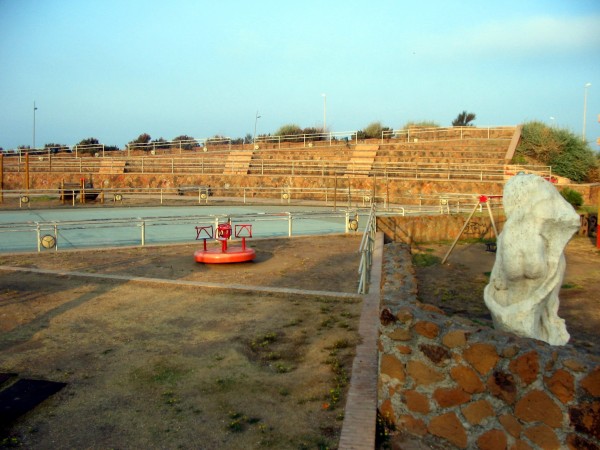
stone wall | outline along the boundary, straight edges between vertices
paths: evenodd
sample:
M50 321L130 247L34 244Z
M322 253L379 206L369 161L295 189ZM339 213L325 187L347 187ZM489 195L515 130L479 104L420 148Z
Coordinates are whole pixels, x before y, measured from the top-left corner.
M384 249L383 300L379 340L380 370L378 404L383 417L395 424L400 432L418 436L436 448L515 449L600 449L600 358L577 352L572 346L554 347L539 341L521 338L477 325L465 319L447 316L435 306L422 304L416 300L417 287L409 246L399 243L390 243Z
M351 190L362 190L372 193L374 182L378 202L383 203L386 198L392 199L397 198L410 199L419 194L428 195L443 193L485 194L492 195L501 194L503 186L503 182L462 182L419 180L399 180L357 176L324 177L320 176L287 176L235 175L177 174L151 173L147 174L125 173L121 174L57 173L30 173L29 185L31 189L56 189L62 180L66 182L80 182L81 178L93 181L94 187L101 188L176 188L181 185L210 185L216 196L221 194L220 189L226 187L267 187L284 188L288 186L295 188L326 188L333 189L336 184L340 196L345 196L350 184ZM25 173L5 172L3 176L3 189L10 190L25 189Z
M336 182L335 177L309 176L278 176L207 174L130 173L116 174L84 173L66 173L30 172L29 185L31 189L52 189L57 187L63 179L66 182L79 182L81 178L92 179L95 187L112 188L126 187L145 188L175 188L180 185L210 185L215 189L226 186L259 187L327 187L332 188ZM380 203L386 198L409 198L418 195L433 195L447 193L501 195L505 182L475 182L434 180L416 180L384 178L339 176L337 180L339 190L341 190L351 185L352 189L360 189L371 191L376 182L376 194ZM567 185L582 194L585 205L597 205L600 198L600 183L581 185ZM25 172L5 172L2 177L2 188L8 190L24 189L26 185Z
M465 224L467 216L462 215L424 216L383 216L377 217L377 230L384 233L386 242L402 242L408 244L430 242L450 241L456 238ZM472 217L463 232L461 239L490 239L495 238L489 213L485 212ZM494 222L498 231L501 232L505 217L494 213Z

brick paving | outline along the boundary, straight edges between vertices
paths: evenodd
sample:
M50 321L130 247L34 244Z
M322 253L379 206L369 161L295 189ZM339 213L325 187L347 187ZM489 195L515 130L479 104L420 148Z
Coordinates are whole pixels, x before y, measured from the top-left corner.
M377 343L379 332L380 291L383 256L383 233L377 232L371 275L371 283L369 293L365 296L359 324L359 334L362 342L357 346L353 366L339 446L339 450L359 450L374 449L376 432L377 394L378 366L378 354Z

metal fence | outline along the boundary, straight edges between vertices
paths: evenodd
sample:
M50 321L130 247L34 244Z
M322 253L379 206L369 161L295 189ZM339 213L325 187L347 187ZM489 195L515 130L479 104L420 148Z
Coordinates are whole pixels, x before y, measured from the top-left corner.
M358 272L359 277L358 294L367 294L369 290L371 270L376 236L376 212L375 205L373 205L370 211L365 228L359 249L361 256Z
M6 207L35 208L39 203L46 208L62 205L77 208L89 203L100 207L104 205L114 207L177 205L194 205L219 206L223 204L234 204L251 205L255 204L288 205L311 205L338 208L369 208L376 203L380 214L390 211L395 214L445 214L467 212L476 204L481 193L396 194L391 194L385 187L385 178L373 189L356 189L349 184L345 186L340 182L338 187L324 187L304 188L287 186L275 187L229 186L186 186L184 191L177 187L165 188L93 188L82 191L78 188L67 188L61 201L60 189L50 189L10 190L0 191L0 204ZM94 200L86 199L86 193L95 196Z
M505 126L481 127L473 127L467 126L465 127L452 127L444 128L440 127L420 128L414 128L382 131L381 136L382 143L386 139L393 139L408 142L451 140L478 139L499 139L510 140L514 133L515 127Z
M519 172L534 173L551 180L552 174L551 166L488 164L466 160L460 163L440 162L434 163L414 161L410 162L381 162L375 161L367 168L364 162L348 160L278 159L251 159L244 163L221 157L209 156L187 157L158 157L102 158L39 156L25 161L19 158L5 158L3 162L3 172L20 172L70 174L111 174L126 173L130 174L211 175L305 176L328 177L351 175L382 177L398 179L431 179L477 181L502 181Z
M359 231L360 217L366 215L365 210L355 209L351 210L337 210L282 212L270 213L224 214L154 217L135 217L70 220L33 221L13 223L0 223L0 234L5 242L0 251L30 251L36 248L38 252L50 249L56 251L60 248L90 248L108 246L144 246L150 244L193 241L193 225L212 225L216 227L221 223L261 224L261 231L254 231L254 237L269 237L335 233L347 233ZM150 238L148 233L151 229L155 230Z
M381 140L396 140L402 142L411 142L422 140L502 139L510 139L515 127L505 126L494 126L492 127L453 127L413 128L381 131ZM174 153L186 151L205 152L210 148L221 149L231 149L237 145L242 145L242 140L234 140L229 137L216 136L209 138L191 138L187 140L161 140L144 143L132 143L126 144L124 150L128 152L138 150L149 152L165 151ZM328 132L276 136L266 135L257 136L254 143L243 142L248 145L275 144L280 148L283 143L300 144L304 147L310 147L314 145L334 145L341 142L358 143L359 130L352 131ZM73 153L77 156L83 153L95 155L103 157L122 150L114 146L99 143L95 144L55 145L38 148L22 148L3 150L4 155L15 155L22 157L28 154L32 156Z

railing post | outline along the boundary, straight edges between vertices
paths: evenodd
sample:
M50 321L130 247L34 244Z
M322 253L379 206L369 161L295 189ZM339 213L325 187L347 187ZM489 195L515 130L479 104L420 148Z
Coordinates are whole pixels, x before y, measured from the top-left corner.
M144 246L145 244L145 221L142 220L141 225L141 245Z
M292 218L292 213L290 212L288 212L288 236L291 237L292 235L293 230L292 223L293 219Z
M40 252L41 252L41 242L40 227L39 223L36 223L36 227L37 245L37 251Z
M349 210L346 210L345 215L344 233L348 234L350 230L349 229L350 214Z

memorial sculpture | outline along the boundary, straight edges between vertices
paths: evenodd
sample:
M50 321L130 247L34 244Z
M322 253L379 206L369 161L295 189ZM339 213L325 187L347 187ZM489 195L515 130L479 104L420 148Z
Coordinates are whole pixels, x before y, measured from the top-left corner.
M564 248L580 225L579 215L550 182L536 175L528 174L518 174L506 183L503 194L503 201L506 220L502 231L498 237L496 258L489 282L484 291L484 301L491 313L495 328L522 336L541 340L553 345L565 345L570 337L563 320L558 316L559 294L566 266Z

